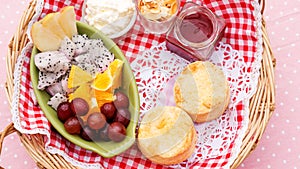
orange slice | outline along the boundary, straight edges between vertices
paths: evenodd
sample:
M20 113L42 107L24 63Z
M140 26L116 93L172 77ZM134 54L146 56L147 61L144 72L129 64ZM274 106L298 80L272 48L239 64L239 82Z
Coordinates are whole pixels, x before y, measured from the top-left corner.
M112 86L112 90L116 90L115 89L120 87L122 79L122 72L123 64L124 62L118 59L116 59L109 65L108 70L109 70L113 80Z
M92 84L92 87L96 90L104 91L108 91L112 92L121 85L122 75L123 61L119 60L120 59L115 59L114 61L110 63L107 70L106 70L102 73L98 73L95 78L95 79Z
M112 92L101 91L99 90L95 90L94 93L95 93L95 97L97 101L98 107L100 107L104 104L107 103L114 101L115 97L114 99L114 96Z
M111 74L110 73L107 68L107 70L102 73L98 73L95 78L92 84L92 88L94 88L96 90L103 91L107 91L111 88L113 79L112 78Z
M91 86L94 89L96 101L97 101L98 107L101 107L103 104L114 101L114 97L113 93L116 88L120 87L122 78L122 75L123 61L119 60L120 59L115 59L108 67L103 73L98 73L95 78Z
M68 81L68 88L72 88L77 87L88 82L93 80L93 79L92 75L91 75L87 72L83 70L79 67L75 65L72 65L69 76Z

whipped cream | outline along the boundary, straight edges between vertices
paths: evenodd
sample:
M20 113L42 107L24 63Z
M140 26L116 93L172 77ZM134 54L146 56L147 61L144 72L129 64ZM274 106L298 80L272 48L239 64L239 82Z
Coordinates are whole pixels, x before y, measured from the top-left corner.
M84 18L86 22L90 25L100 30L105 34L109 36L113 35L119 32L120 32L126 28L130 22L134 13L135 7L135 5L132 0L87 0L86 3L85 14Z

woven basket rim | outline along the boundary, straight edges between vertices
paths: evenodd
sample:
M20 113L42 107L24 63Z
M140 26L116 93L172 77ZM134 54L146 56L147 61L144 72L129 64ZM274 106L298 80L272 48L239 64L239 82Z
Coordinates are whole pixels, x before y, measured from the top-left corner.
M237 168L248 155L255 149L261 138L264 132L269 120L275 109L275 96L274 75L274 71L276 63L276 60L273 54L266 30L266 26L264 20L262 20L263 44L263 49L262 64L258 81L257 91L250 100L249 108L250 110L249 121L249 125L242 142L241 149L237 157L231 166L231 168ZM33 158L39 168L78 168L67 162L62 156L55 154L51 154L46 151L44 147L43 136L39 134L30 135L19 133L14 127L12 122L0 133L0 153L1 155L2 144L5 137L15 132L18 134L21 141L26 149L28 154ZM23 15L19 24L16 32L9 43L7 56L6 57L7 79L5 89L8 100L11 107L14 86L13 79L14 66L23 48L29 41L26 33L26 29L30 20L33 17L37 0L32 0ZM261 13L263 13L265 6L265 0L259 0L261 7Z

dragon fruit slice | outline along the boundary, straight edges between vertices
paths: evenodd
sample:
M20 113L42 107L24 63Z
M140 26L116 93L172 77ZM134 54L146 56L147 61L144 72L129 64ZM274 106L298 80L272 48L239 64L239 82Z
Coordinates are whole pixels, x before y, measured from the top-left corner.
M76 46L74 42L72 41L67 37L65 37L61 43L61 45L59 49L59 51L65 54L69 60L72 60L75 54Z
M91 62L93 60L90 55L89 53L84 53L86 54L82 54L75 57L74 60L75 61L74 64L77 64L85 62Z
M60 81L56 82L53 84L49 86L45 89L49 95L53 96L58 93L65 95L66 95L73 92L75 90L73 89L69 89L68 86L68 81L69 73L67 73L64 75L60 78L59 77Z
M53 108L53 109L57 110L57 108L59 104L68 100L67 97L60 93L55 94L53 97L51 97L47 104Z
M89 50L85 47L86 43L86 42L88 39L87 35L83 34L85 35L74 35L72 36L72 40L74 43L76 47L75 50L75 56L77 56L87 52Z
M88 39L87 41L86 39L85 47L88 51L89 53L94 52L95 49L96 51L96 52L102 49L103 48L107 49L104 47L104 44L102 40L100 39Z
M46 72L55 72L58 70L68 70L70 67L70 60L68 60L64 53L63 53L56 51L48 51L50 52L45 52L39 53L36 55L35 55L34 59L36 67L41 71Z
M94 61L96 65L99 69L100 72L104 72L107 68L108 66L114 59L115 58L113 54L107 50L108 49L104 47L104 49L102 49L101 53L94 53L93 55Z
M68 69L65 70L61 69L56 72L47 72L39 71L39 77L38 84L37 88L41 90L43 90L47 87L53 85L53 84L58 82L60 81L62 76L66 73Z
M93 76L95 76L96 73L100 71L99 70L97 66L94 61L94 58L91 57L89 53L85 53L85 54L80 55L76 57L75 58L75 63L73 63L85 71L89 73Z
M68 88L68 83L69 73L65 75L64 74L64 78L63 76L61 82L62 88L65 94L68 94L74 92L75 89L72 89Z
M98 71L102 72L106 70L109 64L113 61L115 57L114 56L104 45L103 41L100 39L89 39L91 40L87 40L86 47L87 49L88 47L88 52L90 59L91 60L95 63L98 69Z
M63 89L61 81L60 81L58 82L57 82L49 86L45 89L47 93L51 95L52 96L53 96L58 93L64 94L65 92Z
M78 68L79 67L90 74L94 77L95 76L97 72L99 72L97 67L95 63L91 62L85 62L77 64Z
M100 39L90 39L86 41L86 48L88 49L88 53L93 57L97 58L101 58L102 55L107 55L105 54L109 55L114 56L104 45L103 41Z

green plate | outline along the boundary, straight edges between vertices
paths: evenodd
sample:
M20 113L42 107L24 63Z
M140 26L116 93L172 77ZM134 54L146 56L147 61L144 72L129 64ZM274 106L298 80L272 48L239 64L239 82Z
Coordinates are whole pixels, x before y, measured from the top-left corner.
M34 63L34 56L39 52L37 48L33 48L31 57L30 66L30 73L33 87L35 95L40 106L47 118L56 130L64 137L68 140L77 145L81 147L95 152L104 157L112 157L121 153L129 148L135 141L135 131L137 124L139 116L139 96L135 79L129 64L122 52L114 42L96 29L86 24L81 22L77 22L77 28L79 34L86 34L89 38L94 39L102 39L105 45L115 56L115 57L124 61L123 70L122 88L129 98L130 102L129 110L131 113L131 119L130 123L127 128L127 137L122 141L117 143L112 141L108 142L94 142L86 141L77 135L72 135L66 132L64 128L63 124L58 118L55 110L47 104L50 97L46 92L37 89L38 79L38 75L39 71Z

